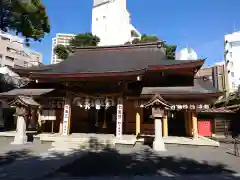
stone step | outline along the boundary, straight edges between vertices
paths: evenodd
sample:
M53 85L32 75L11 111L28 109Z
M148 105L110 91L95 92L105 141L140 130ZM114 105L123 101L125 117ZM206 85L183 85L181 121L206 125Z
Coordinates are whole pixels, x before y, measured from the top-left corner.
M69 141L55 141L51 144L54 145L59 145L57 144L66 145L85 145L83 144L89 145L93 144L94 145L99 145L97 144L102 145L100 144L105 145L113 145L114 143L115 142L108 143L110 142L103 142L105 141L101 142L96 142L82 141L75 142Z
M80 149L93 148L100 149L110 147L108 148L113 147L114 147L114 144L111 144L103 142L99 142L95 144L96 143L86 142L80 142L82 141L76 142L56 141L52 143L52 148L63 149L68 149L66 148L75 149Z
M72 142L77 143L81 142L79 143L83 142L96 143L107 143L111 144L116 140L114 139L102 139L98 138L100 139L96 139L86 138L88 137L84 138L64 138L58 137L60 138L56 138L55 141L66 142Z
M66 149L80 149L84 147L82 145L82 147L79 145L68 145L58 144L56 145L57 144L53 145L52 144L51 148Z

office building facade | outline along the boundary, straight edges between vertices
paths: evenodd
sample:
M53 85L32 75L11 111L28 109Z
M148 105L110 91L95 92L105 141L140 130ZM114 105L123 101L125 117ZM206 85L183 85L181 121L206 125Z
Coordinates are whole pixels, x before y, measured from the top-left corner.
M16 66L25 67L37 66L41 64L42 62L42 54L38 52L32 50L25 46L24 39L18 37L2 31L0 31L0 66L3 67L7 66L8 67L12 67Z
M230 93L236 91L238 88L240 84L240 73L239 69L240 65L240 32L233 32L235 33L225 35L224 50L225 59L225 63L227 68L228 80L228 85L229 91Z
M52 40L52 51L51 64L55 64L60 62L63 60L59 58L58 58L54 51L54 50L57 45L61 45L68 46L70 41L75 35L73 34L66 34L58 33L57 32L56 37L55 36Z

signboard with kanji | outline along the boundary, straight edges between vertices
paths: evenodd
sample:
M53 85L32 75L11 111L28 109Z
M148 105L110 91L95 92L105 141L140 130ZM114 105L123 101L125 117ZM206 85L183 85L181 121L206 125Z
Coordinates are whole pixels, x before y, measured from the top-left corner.
M68 131L69 121L70 108L69 105L65 105L64 108L64 112L63 123L63 127L62 134L65 135L63 136L68 135Z

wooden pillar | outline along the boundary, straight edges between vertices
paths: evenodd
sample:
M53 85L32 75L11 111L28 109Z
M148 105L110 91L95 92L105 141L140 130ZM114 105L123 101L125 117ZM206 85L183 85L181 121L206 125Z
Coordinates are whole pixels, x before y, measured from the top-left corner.
M70 104L69 112L68 125L68 129L67 133L68 135L72 132L70 132L71 126L71 102Z
M62 118L61 118L59 126L59 134L62 134L63 123Z
M185 129L186 135L189 135L188 129L189 131L188 124L189 126L188 119L188 111L184 111L184 117Z
M106 117L107 109L105 109L104 112L104 120L102 128L105 129L107 128L106 118L108 117Z
M187 115L188 129L188 136L192 137L192 113L193 112L189 111L188 110Z
M136 119L136 135L137 137L140 133L140 122L141 124L140 117L139 108L137 108Z
M195 110L192 114L192 132L193 138L198 138L198 130L197 117L196 112Z
M167 137L168 135L168 117L167 116L163 116L163 137Z

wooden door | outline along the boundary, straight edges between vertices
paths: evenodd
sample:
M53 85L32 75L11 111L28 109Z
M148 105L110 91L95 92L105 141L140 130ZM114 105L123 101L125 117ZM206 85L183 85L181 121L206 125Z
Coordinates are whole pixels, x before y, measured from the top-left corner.
M201 136L205 136L210 137L211 135L211 124L210 120L198 120L198 134Z

